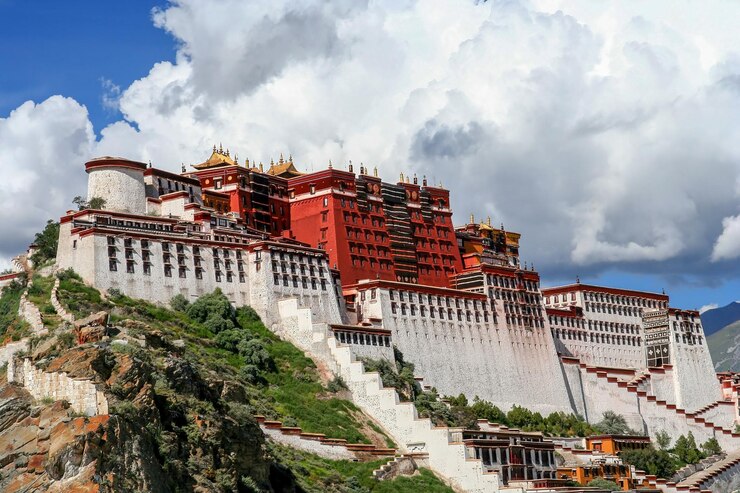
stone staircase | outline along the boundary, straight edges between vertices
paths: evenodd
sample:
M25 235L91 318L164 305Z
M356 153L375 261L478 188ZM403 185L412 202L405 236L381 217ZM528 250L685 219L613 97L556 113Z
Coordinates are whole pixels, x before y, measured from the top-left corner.
M461 429L435 426L429 419L419 418L415 406L409 402L401 402L395 389L384 387L378 373L365 371L362 363L356 360L349 347L340 343L331 334L326 324L313 324L310 309L300 307L296 299L288 298L277 303L281 321L276 331L341 376L349 388L355 403L367 414L375 419L397 443L403 453L418 452L427 453L429 466L457 491L480 493L500 490L501 483L497 473L485 471L481 460L467 458L465 444L451 441L452 433Z
M665 428L672 426L674 436L692 432L698 442L702 443L712 437L716 437L723 450L730 451L740 449L740 434L734 433L732 428L720 425L696 413L691 413L679 408L675 405L659 399L640 386L640 382L632 380L627 381L610 375L608 370L579 363L582 370L593 376L606 386L624 402L635 401L649 434L653 436L659 431L672 431Z
M387 479L391 479L400 475L410 475L418 469L418 463L426 464L428 460L428 454L402 454L394 457L385 464L381 465L380 467L372 472L372 477L379 481L382 481Z
M74 315L68 312L61 303L58 298L58 291L60 283L60 279L56 277L50 296L50 303L54 308L61 319L69 323L74 323L75 320Z
M686 488L705 488L709 486L720 476L726 473L737 475L740 473L740 450L729 454L723 459L716 462L703 470L699 471L679 482L677 486L679 491L686 491Z
M371 444L349 443L345 439L329 438L324 434L304 432L300 427L293 427L283 426L283 422L272 420L267 420L264 416L258 415L255 418L264 432L276 440L296 448L309 451L326 458L335 459L348 459L353 460L358 458L381 457L393 456L396 452L394 448L380 447Z

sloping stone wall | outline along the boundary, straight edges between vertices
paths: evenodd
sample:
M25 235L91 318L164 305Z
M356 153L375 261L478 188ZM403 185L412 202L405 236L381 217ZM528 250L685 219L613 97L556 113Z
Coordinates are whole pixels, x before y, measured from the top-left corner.
M68 322L73 323L75 319L73 315L67 311L64 307L60 302L58 298L58 289L61 281L57 278L54 283L51 293L50 300L51 304L54 308L57 313L63 320Z
M29 359L24 359L20 363L18 359L12 358L8 364L7 377L9 382L23 386L35 399L51 398L55 400L66 400L74 411L91 416L103 414L108 414L108 402L103 392L97 388L95 384L86 379L77 379L71 378L64 372L58 372L48 373L35 367Z

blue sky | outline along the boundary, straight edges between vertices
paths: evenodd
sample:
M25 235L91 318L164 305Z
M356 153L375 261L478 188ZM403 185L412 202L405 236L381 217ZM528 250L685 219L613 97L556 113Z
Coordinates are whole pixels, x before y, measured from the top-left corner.
M265 162L291 152L299 168L310 169L352 160L379 167L383 178L393 181L399 172L423 174L451 189L456 223L474 213L522 233L522 255L540 270L545 285L573 282L577 274L583 282L668 293L676 306L691 308L740 300L740 84L740 57L735 26L736 10L728 2L580 2L573 0L494 1L440 0L430 8L422 2L322 2L311 0L180 0L176 2L0 1L0 173L14 178L0 183L0 222L10 234L0 238L0 267L25 246L48 217L58 217L85 188L81 164L92 155L115 154L148 161L172 171L205 158L212 144L221 142L243 157Z
M103 81L107 80L119 86L126 87L134 80L146 75L154 63L164 60L173 60L176 52L175 40L161 29L154 27L151 18L151 10L166 3L136 0L128 2L91 1L74 0L69 2L45 0L31 2L0 0L0 64L3 74L0 80L0 116L4 116L27 100L42 101L56 93L72 97L87 107L96 131L121 117L119 111L103 106Z

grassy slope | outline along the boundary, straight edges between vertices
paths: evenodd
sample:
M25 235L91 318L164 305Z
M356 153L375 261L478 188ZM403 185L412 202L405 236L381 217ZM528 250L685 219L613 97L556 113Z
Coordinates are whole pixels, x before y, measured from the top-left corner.
M716 332L707 338L708 346L717 371L740 371L740 321L731 324Z
M247 385L250 411L274 418L295 420L306 431L324 433L331 437L344 438L350 441L369 442L361 430L369 427L379 431L350 401L335 397L322 386L313 362L291 344L281 340L260 323L250 323L241 318L240 323L259 338L276 363L277 370L261 374L267 385ZM213 345L213 334L201 324L189 318L186 314L123 296L118 296L106 302L96 290L86 286L75 278L63 280L60 287L60 301L71 309L79 317L104 309L110 310L112 322L130 326L131 321L141 322L142 327L128 328L130 336L142 336L147 331L156 330L171 338L180 338L185 341L187 350L186 357L195 359L223 378L239 380L238 368L242 365L241 357ZM388 459L367 462L333 461L271 443L269 453L278 462L292 470L302 487L308 492L323 492L328 491L362 493L418 492L445 493L452 491L429 471L424 470L412 477L401 477L392 481L376 482L370 474ZM166 389L157 388L159 392L166 393Z
M247 385L250 403L255 414L263 414L269 418L294 422L308 432L323 433L332 438L343 438L352 443L371 443L362 430L369 427L375 429L370 420L350 401L338 398L326 390L320 382L316 368L312 361L290 343L280 340L261 324L249 324L248 330L258 336L276 363L277 370L273 372L263 372L262 376L268 385ZM216 347L213 341L214 335L201 324L191 319L185 314L154 305L142 300L136 300L123 296L116 297L111 302L103 300L98 292L75 279L65 279L60 286L60 301L74 311L76 317L82 317L102 309L111 310L113 323L128 319L138 320L146 323L151 327L185 340L188 348L195 357L218 371L229 372L236 378L237 370L243 365L242 360L238 355Z

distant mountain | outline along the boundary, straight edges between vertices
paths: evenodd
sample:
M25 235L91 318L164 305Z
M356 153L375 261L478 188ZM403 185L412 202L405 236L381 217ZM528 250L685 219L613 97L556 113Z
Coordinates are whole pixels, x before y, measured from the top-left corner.
M740 321L736 321L716 332L707 338L708 345L716 371L740 371Z
M708 337L713 334L733 323L740 320L740 302L734 302L722 307L705 311L701 316L701 320L705 334Z

